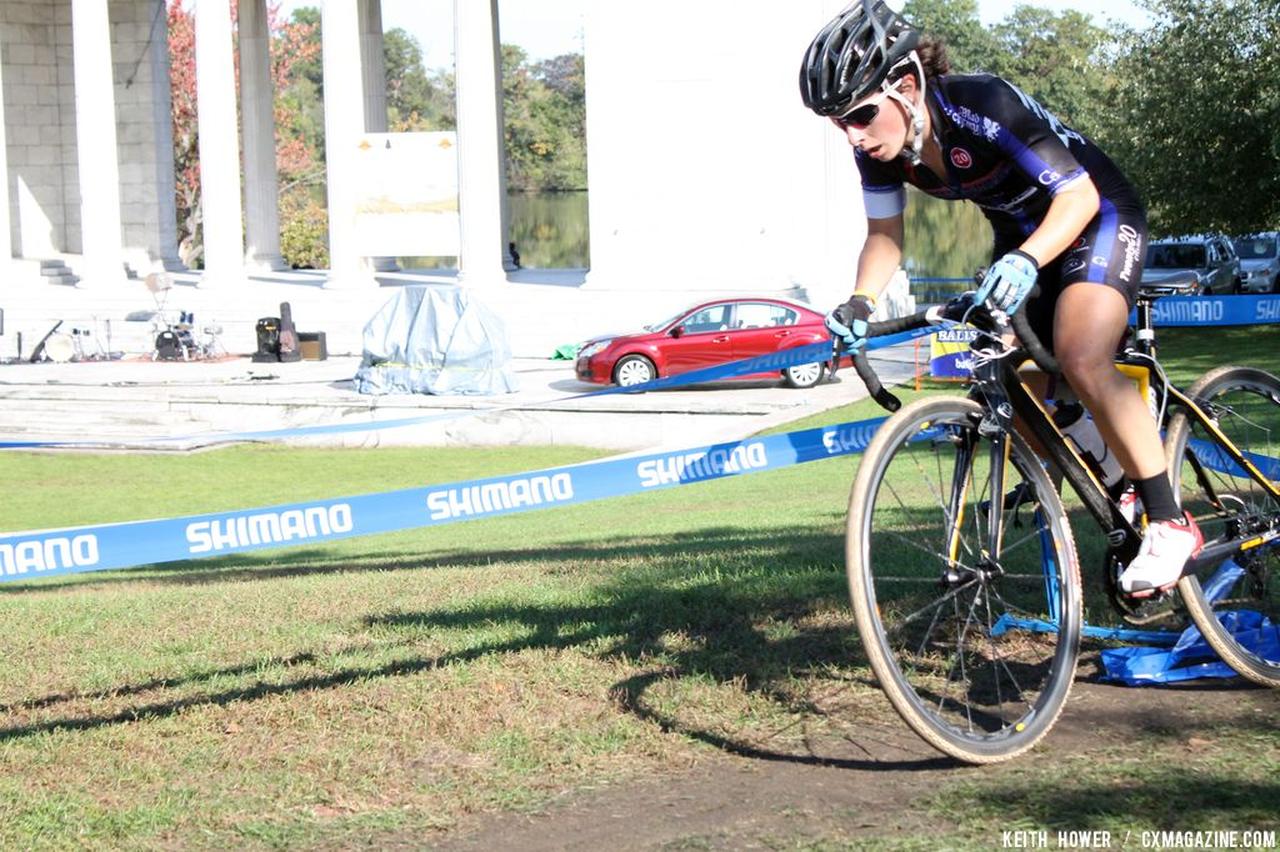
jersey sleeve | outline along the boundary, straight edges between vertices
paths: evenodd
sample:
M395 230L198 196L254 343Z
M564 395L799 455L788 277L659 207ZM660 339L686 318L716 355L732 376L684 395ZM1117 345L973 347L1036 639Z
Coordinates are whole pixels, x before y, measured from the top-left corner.
M893 173L859 151L855 151L855 159L861 179L866 215L868 219L886 219L902 215L906 206L906 194L902 177Z
M1011 83L998 78L989 78L982 100L983 133L1010 158L1029 180L1043 187L1053 196L1087 177L1088 173L1071 150L1072 145L1084 146L1090 144L1083 136L1062 124L1059 119Z

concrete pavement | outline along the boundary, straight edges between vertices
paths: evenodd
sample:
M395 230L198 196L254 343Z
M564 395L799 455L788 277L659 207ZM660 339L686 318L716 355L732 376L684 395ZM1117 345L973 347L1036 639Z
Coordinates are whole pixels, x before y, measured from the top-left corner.
M289 444L364 447L396 445L457 446L480 445L581 445L622 451L689 446L731 440L865 397L865 388L850 369L810 390L794 390L772 381L732 381L640 394L614 394L562 401L567 397L601 389L576 379L571 362L521 358L513 361L521 390L498 397L404 395L370 396L356 393L351 381L360 359L350 356L286 364L254 364L246 357L190 362L135 360L69 363L0 364L0 441L75 441L106 449L190 450L226 442L225 433L326 425L348 425L447 414L434 422L366 431L338 432L286 439ZM878 352L876 366L887 383L909 381L915 368L911 343Z

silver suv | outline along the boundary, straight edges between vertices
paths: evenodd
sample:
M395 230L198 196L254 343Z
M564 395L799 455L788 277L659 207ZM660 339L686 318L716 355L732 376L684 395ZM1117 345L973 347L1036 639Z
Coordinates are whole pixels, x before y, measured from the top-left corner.
M1280 293L1280 232L1263 232L1235 239L1234 246L1241 261L1242 291L1254 293Z
M1194 271L1198 279L1200 293L1221 295L1238 292L1240 285L1240 261L1230 240L1220 234L1208 234L1165 239L1149 242L1142 282L1150 285L1189 271Z

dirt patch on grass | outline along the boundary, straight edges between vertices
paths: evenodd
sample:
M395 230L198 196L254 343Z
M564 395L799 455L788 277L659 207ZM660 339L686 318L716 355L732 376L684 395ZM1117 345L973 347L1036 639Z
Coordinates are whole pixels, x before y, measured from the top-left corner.
M1173 689L1132 689L1089 682L1077 683L1067 710L1043 746L1017 762L989 768L965 767L938 756L900 725L870 726L808 742L806 753L779 753L764 748L710 749L689 771L605 789L568 793L533 813L474 816L434 847L452 850L504 849L729 849L932 844L930 840L952 835L959 827L931 805L951 787L993 782L1023 783L1029 773L1043 772L1059 779L1063 760L1091 755L1108 761L1126 747L1159 749L1201 757L1210 756L1222 735L1271 728L1280 711L1280 693L1224 680ZM1027 815L1011 811L1003 817L1008 828L1024 827ZM967 842L983 844L983 828L961 832ZM991 827L989 844L1000 845L999 831Z

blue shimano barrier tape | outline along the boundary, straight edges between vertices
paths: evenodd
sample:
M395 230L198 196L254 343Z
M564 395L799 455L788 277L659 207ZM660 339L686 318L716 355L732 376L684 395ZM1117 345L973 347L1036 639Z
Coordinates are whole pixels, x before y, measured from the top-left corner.
M864 451L884 417L832 426L683 450L606 460L499 477L442 484L383 493L192 516L0 535L0 581L14 581L217 556L271 547L327 541L560 506L785 467Z
M1265 295L1199 296L1170 296L1159 299L1153 306L1153 322L1158 327L1195 327L1230 326L1280 323L1280 294ZM1130 322L1134 324L1136 314L1131 311Z

